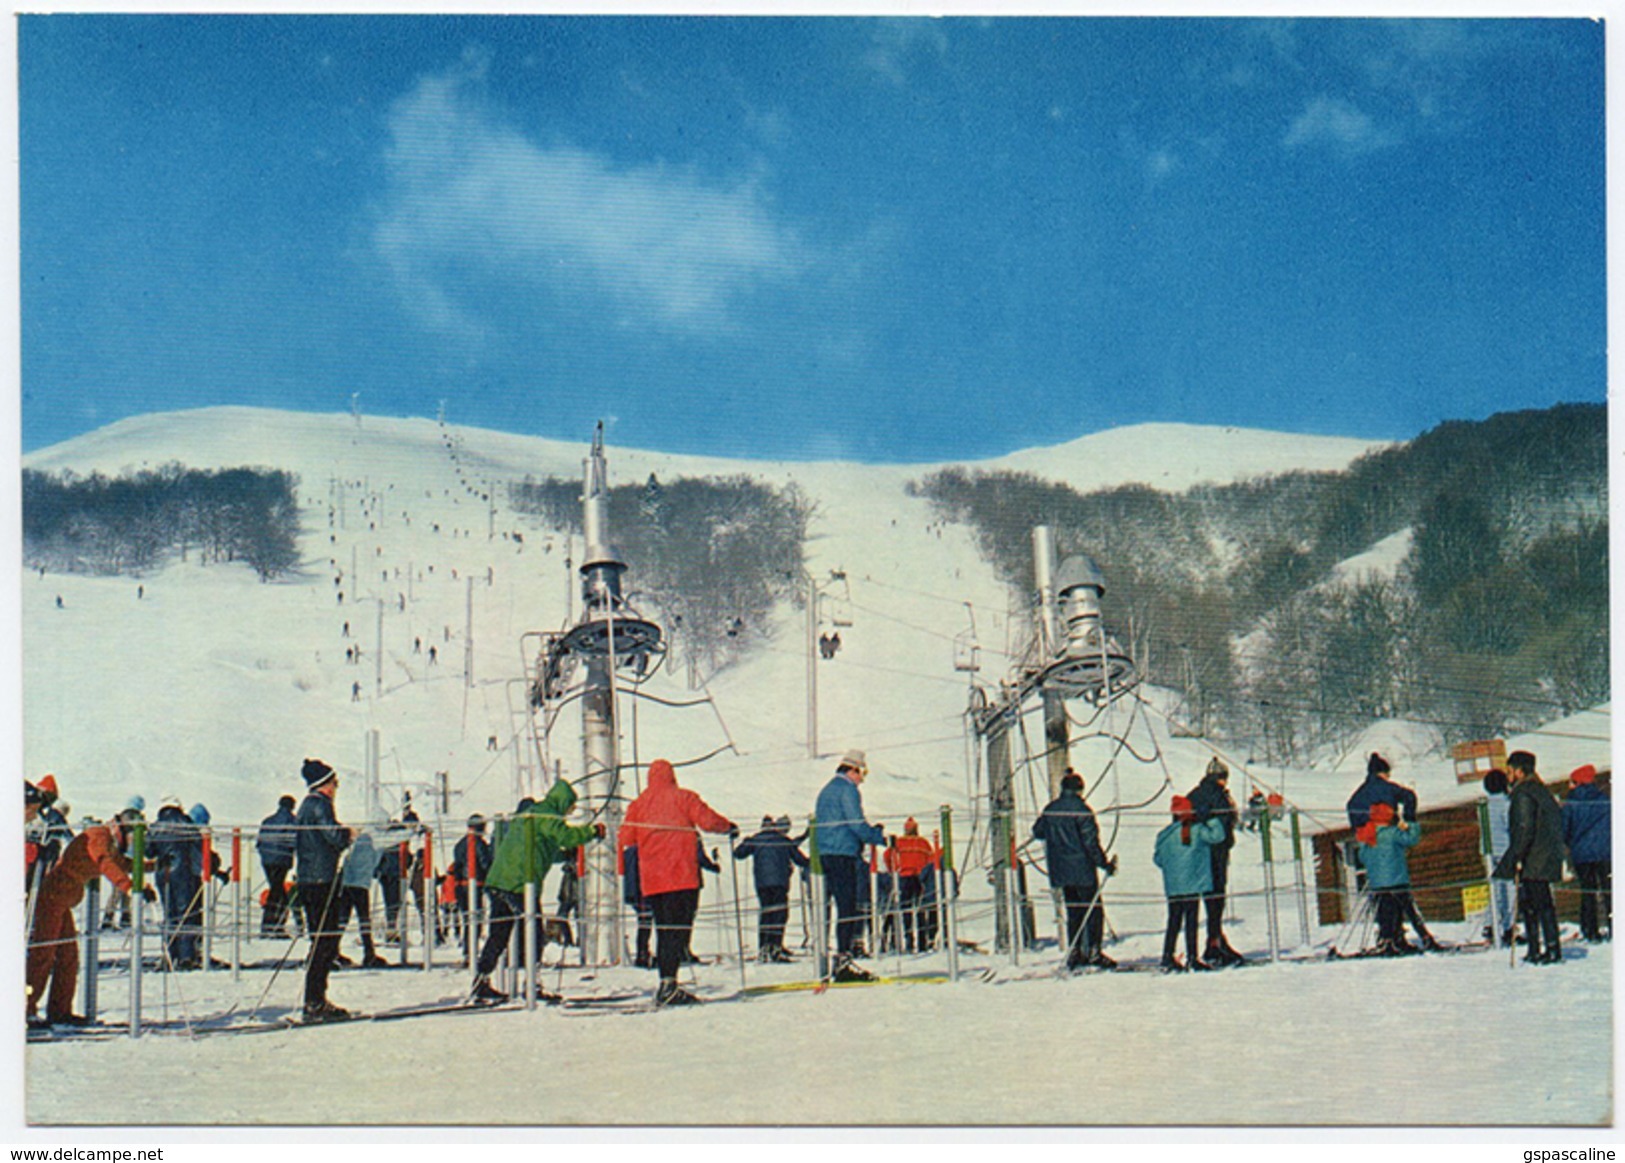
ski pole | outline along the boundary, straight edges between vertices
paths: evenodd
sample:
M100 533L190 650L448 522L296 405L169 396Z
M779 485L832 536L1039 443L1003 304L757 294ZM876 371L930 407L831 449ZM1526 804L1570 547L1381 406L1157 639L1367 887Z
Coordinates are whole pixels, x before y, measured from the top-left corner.
M232 831L232 867L230 875L232 890L232 978L234 982L240 981L242 962L242 931L245 920L242 907L243 887L241 872L241 827L234 827Z

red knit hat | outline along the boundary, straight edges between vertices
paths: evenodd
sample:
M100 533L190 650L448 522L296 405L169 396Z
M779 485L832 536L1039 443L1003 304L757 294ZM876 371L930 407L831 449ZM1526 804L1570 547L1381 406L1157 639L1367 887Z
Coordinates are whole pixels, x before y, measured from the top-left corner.
M1372 805L1369 812L1369 819L1380 826L1392 822L1395 816L1394 808L1391 804L1380 802Z
M1195 818L1195 812L1190 800L1183 796L1174 796L1171 802L1171 811L1174 817L1183 821L1188 821Z
M1595 766L1591 764L1586 764L1574 770L1569 777L1569 782L1574 785L1582 785L1594 783L1597 772Z

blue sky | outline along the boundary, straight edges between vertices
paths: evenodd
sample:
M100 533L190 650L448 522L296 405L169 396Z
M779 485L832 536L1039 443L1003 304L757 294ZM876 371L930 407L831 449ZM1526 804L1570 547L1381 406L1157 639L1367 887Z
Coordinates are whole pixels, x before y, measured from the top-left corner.
M1605 396L1603 25L1583 20L879 19L35 15L19 18L22 442L28 451L139 412L234 403L324 411L433 416L443 399L450 421L575 440L605 417L613 443L695 453L911 461L989 456L1137 421L1179 421L1404 439L1440 421Z

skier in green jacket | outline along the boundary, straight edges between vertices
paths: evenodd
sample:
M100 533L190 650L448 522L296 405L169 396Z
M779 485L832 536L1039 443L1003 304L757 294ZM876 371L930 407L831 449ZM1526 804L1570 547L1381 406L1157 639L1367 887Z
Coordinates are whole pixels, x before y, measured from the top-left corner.
M476 964L472 1000L496 1003L508 998L490 984L490 976L509 941L517 918L522 914L524 885L535 884L540 899L543 880L562 852L573 849L605 834L603 824L571 825L564 821L578 799L573 788L560 778L542 800L514 817L496 848L486 880L491 913L490 932Z

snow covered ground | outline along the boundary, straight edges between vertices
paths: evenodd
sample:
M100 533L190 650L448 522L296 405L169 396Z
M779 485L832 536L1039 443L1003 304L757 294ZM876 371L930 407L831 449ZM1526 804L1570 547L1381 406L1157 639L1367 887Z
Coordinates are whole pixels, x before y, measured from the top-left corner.
M305 1031L28 1046L23 1081L27 1119L40 1124L472 1123L477 1124L1101 1124L1602 1125L1613 1121L1613 961L1609 948L1576 946L1561 969L1510 968L1502 953L1334 964L1307 960L1173 980L1141 973L774 995L655 1015L499 1012ZM131 419L23 459L35 469L266 465L300 473L306 567L299 576L263 586L244 567L177 562L143 579L22 574L24 771L55 774L75 817L112 814L133 793L209 804L219 837L268 815L280 793L297 791L300 759L320 755L347 775L338 814L359 823L365 736L378 730L390 797L449 770L456 797L444 823L452 840L467 813L507 811L522 790L510 702L523 632L563 627L570 608L569 542L468 491L532 474L577 478L587 446L411 421L222 408ZM813 574L847 573L842 653L818 666L818 758L807 755L804 618L786 607L750 634L751 655L693 692L679 675L658 676L649 689L677 701L709 694L715 708L622 710L623 757L687 759L732 741L737 751L680 772L680 780L749 830L764 812L804 819L842 749L869 751L868 811L893 832L912 814L930 831L948 804L965 872L965 935L992 946L984 835L963 721L970 676L954 669L956 638L974 626L985 684L1003 676L1026 625L962 528L942 524L903 485L934 467L720 461L619 449L610 436L611 483L741 471L803 488L819 505L808 550ZM1163 911L1149 845L1173 795L1195 785L1215 745L1173 732L1159 691L1125 697L1094 725L1130 741L1120 756L1108 738L1079 741L1073 751L1123 868L1106 893L1121 959L1154 955ZM1370 444L1228 429L1147 425L982 465L1045 472L1085 488L1137 479L1162 487L1346 463ZM1301 772L1251 768L1235 753L1232 792L1277 787L1314 824L1336 825L1369 746L1384 749L1429 805L1462 795L1435 739L1407 724L1377 724L1340 764ZM146 1016L199 1019L259 1001L266 971L147 977ZM460 994L463 972L347 971L334 977L333 997L368 1010ZM1604 707L1522 740L1558 778L1581 762L1609 763L1609 718ZM1249 834L1236 851L1234 941L1258 960L1270 945L1260 844ZM697 949L733 956L732 883L708 883ZM1280 949L1304 959L1347 935L1314 928L1305 944L1294 896L1279 898ZM650 984L638 970L559 977L566 991ZM300 974L284 971L264 1000L267 1014L297 1005ZM699 985L716 993L739 987L737 961L701 967ZM1017 774L1023 811L1041 801L1043 778L1026 762ZM119 1018L127 978L103 982L104 1017ZM1004 958L970 955L965 966L1017 975ZM778 979L806 969L748 966L750 980ZM1295 874L1278 836L1276 879L1289 887ZM1054 951L1023 955L1022 974L1054 962ZM579 765L578 747L556 747L567 778ZM744 941L755 948L747 887ZM1038 931L1054 932L1045 897Z

